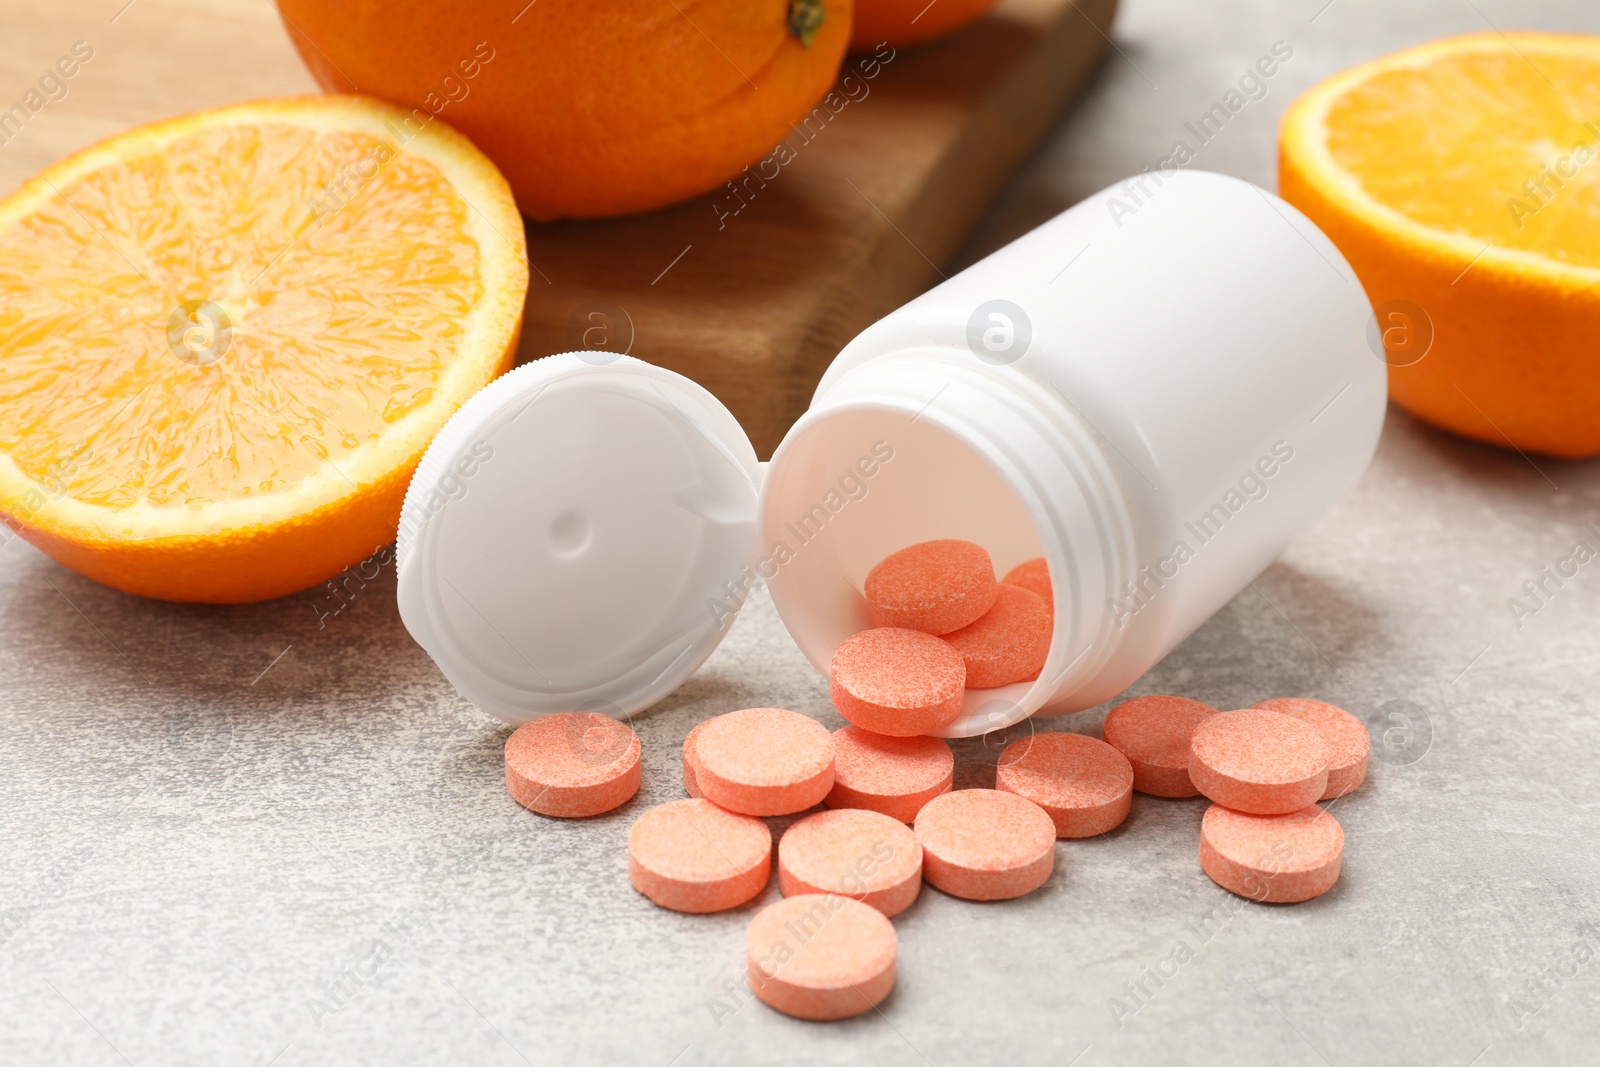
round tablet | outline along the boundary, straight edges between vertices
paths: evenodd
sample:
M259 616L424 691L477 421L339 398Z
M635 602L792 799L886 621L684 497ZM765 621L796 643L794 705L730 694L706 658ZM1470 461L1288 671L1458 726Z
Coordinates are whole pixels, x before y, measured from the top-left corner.
M1370 740L1365 724L1349 713L1331 704L1305 698L1275 698L1257 703L1254 708L1278 712L1298 719L1316 730L1324 743L1329 762L1327 786L1320 800L1328 800L1347 794L1363 783L1368 767Z
M943 640L919 631L900 628L880 628L860 632L842 643L832 657L830 695L835 708L850 722L874 732L892 736L912 736L929 733L953 722L961 713L966 680L965 667L960 654Z
M941 638L961 654L966 670L966 687L971 688L993 688L1036 676L1045 663L1051 645L1052 619L1050 610L1038 595L1016 586L1001 585L992 608L976 621Z
M1043 600L1053 613L1053 589L1047 564L1044 558L1040 557L1020 564L1007 573L1001 584L1020 587L1036 594Z
M1022 896L1046 882L1054 866L1055 824L1040 806L1013 793L984 789L967 789L947 793L927 803L917 817L914 831L923 848L923 876L928 883L949 894L971 900L999 900Z
M594 712L569 712L543 716L522 725L509 737L504 750L506 784L511 797L527 809L549 816L571 818L592 816L616 809L636 794L641 782L641 746L638 736L623 722Z
M893 924L877 909L840 895L807 894L788 897L765 907L752 919L746 935L747 972L751 989L762 1002L786 1014L807 1020L838 1020L867 1012L887 998L894 985L897 939Z
M1015 741L1002 751L997 768L997 789L1024 797L1043 808L1054 824L1057 838L1084 838L1104 833L1121 824L1129 814L1134 775L1131 764L1119 751L1103 741L1075 733L1051 732L1035 734Z
M736 907L758 895L768 882L772 844L770 831L762 820L724 810L707 799L676 800L650 809L637 819L630 830L628 842L630 883L656 904L679 912L708 913Z
M1189 775L1197 789L1210 800L1237 811L1265 815L1287 814L1304 808L1321 798L1327 786L1327 752L1316 730L1297 719L1274 711L1243 709L1210 716L1196 728L1190 740Z
M1297 903L1317 896L1332 888L1340 875L1344 837L1342 829L1332 815L1315 805L1281 815L1252 815L1214 804L1204 814L1201 830L1200 860L1203 871L1216 883L1231 892L1260 902Z
M962 540L934 540L910 546L885 558L868 573L863 589L874 626L907 628L937 635L956 630L977 620L993 605L997 588L991 558L981 546Z
M750 708L708 719L695 739L694 751L696 784L704 797L731 811L754 816L782 815L802 811L822 801L833 785L834 746L830 733L820 722L792 711L772 708Z
M693 727L683 742L682 753L682 777L685 790L692 799L703 796L697 783L695 745L698 736L706 724L707 720Z
M916 899L921 887L922 849L911 830L902 822L880 813L856 808L818 812L794 823L778 841L779 886L785 896L813 893L833 893L859 900L892 917L905 909Z
M1134 772L1134 790L1152 795L1177 798L1195 796L1199 792L1191 780L1188 771L1190 740L1194 730L1207 717L1217 714L1217 708L1194 700L1170 695L1149 695L1130 699L1113 708L1104 721L1102 737L1129 760Z
M912 823L924 803L949 790L953 781L954 757L949 745L941 737L891 737L851 725L834 732L836 781L824 802L833 809L864 809L881 813L906 824Z

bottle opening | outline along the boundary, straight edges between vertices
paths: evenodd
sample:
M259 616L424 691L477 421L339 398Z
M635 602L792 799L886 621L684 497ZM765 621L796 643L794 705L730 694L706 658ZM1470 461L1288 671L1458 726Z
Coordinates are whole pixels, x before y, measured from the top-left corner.
M763 542L760 566L784 623L807 658L826 676L835 649L849 637L872 626L862 589L869 570L886 556L911 544L941 538L963 539L987 549L1000 578L1021 562L1047 555L1032 515L1005 477L972 447L922 414L871 406L830 410L824 417L797 426L772 459L762 506ZM973 736L1011 724L1038 707L1029 697L1037 682L1020 682L1001 687L967 690L962 716L941 732L947 736Z

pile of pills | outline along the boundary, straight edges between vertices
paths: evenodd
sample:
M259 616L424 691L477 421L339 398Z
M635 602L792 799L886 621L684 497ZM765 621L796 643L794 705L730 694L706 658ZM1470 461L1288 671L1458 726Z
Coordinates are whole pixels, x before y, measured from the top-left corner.
M698 723L682 744L685 798L656 806L636 819L627 838L629 879L637 890L660 907L688 913L718 912L750 902L766 888L774 867L772 831L763 819L815 811L792 823L777 842L776 871L783 899L758 911L746 932L746 968L754 994L775 1009L803 1019L841 1019L870 1010L888 996L895 982L896 932L889 919L915 902L924 881L952 896L981 901L1012 899L1039 889L1053 873L1056 839L1094 837L1124 822L1135 790L1168 798L1204 794L1214 802L1202 820L1200 858L1206 874L1232 892L1267 901L1301 901L1326 891L1339 876L1343 831L1315 801L1344 795L1366 774L1367 738L1361 723L1335 707L1310 700L1275 700L1232 713L1172 695L1134 698L1111 710L1101 740L1074 733L1034 734L1008 745L997 762L995 788L952 790L956 760L948 743L930 734L959 716L965 691L1036 679L1050 648L1053 597L1045 561L1025 562L997 581L987 551L966 541L941 540L914 545L888 557L869 573L862 589L872 627L841 643L831 663L830 695L849 725L832 733L810 717L779 708L745 708ZM506 786L517 803L542 814L571 819L613 810L635 795L640 784L640 741L628 726L602 715L575 712L547 716L519 727L505 746Z
M1036 679L1050 649L1054 613L1047 567L1042 558L1024 563L997 582L990 557L983 547L961 540L934 540L913 545L888 556L869 572L862 587L873 626L841 643L831 662L830 697L841 715L863 729L890 736L920 736L948 725L960 715L965 689L991 688Z
M1311 899L1333 888L1341 870L1344 836L1338 821L1316 802L1344 797L1359 786L1366 776L1370 744L1365 726L1346 711L1314 699L1280 698L1263 701L1249 709L1221 712L1203 703L1174 696L1149 696L1130 699L1110 711L1103 725L1104 739L1129 759L1135 790L1163 797L1204 796L1213 802L1202 819L1199 853L1202 870L1224 889L1261 902L1292 903Z

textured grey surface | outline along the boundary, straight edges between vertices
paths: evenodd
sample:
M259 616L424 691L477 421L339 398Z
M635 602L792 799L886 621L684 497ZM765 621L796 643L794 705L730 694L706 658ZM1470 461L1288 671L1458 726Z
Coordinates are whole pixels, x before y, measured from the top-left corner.
M747 910L696 918L656 910L627 886L624 840L634 815L679 793L678 742L705 715L755 703L791 706L837 725L824 689L759 595L700 674L641 722L646 783L624 810L584 823L556 823L517 809L502 788L499 751L508 732L458 699L397 620L390 567L338 604L322 590L243 609L143 603L91 584L13 540L0 551L0 1058L8 1063L159 1064L874 1063L1592 1064L1600 1036L1600 726L1591 708L1600 678L1600 562L1588 565L1518 629L1506 601L1580 540L1599 549L1600 465L1521 457L1446 437L1393 412L1367 478L1261 578L1134 688L1184 693L1227 707L1288 693L1324 697L1365 716L1394 699L1411 702L1413 731L1336 812L1348 835L1344 878L1325 898L1291 908L1242 904L1207 881L1195 860L1201 802L1137 798L1126 826L1101 839L1060 844L1053 880L1024 901L976 906L929 891L899 919L901 982L881 1013L826 1027L787 1020L738 993ZM1276 116L1298 90L1339 67L1424 38L1496 24L1600 30L1593 5L1345 0L1286 3L1129 0L1096 82L973 239L974 256L1169 150L1184 121L1210 106L1275 39L1295 51L1270 88L1201 153L1197 165L1272 184ZM992 776L992 747L959 744L962 785ZM1040 726L1097 731L1103 708Z

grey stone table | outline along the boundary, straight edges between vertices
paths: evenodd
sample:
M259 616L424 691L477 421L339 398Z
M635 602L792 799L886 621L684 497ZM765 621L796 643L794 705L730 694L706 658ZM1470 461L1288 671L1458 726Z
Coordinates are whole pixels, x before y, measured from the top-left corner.
M1100 839L1059 844L1057 872L1044 889L1016 903L977 906L929 891L899 919L901 982L881 1011L836 1026L800 1023L767 1010L741 989L742 936L750 910L698 918L658 911L627 886L624 839L633 816L678 795L678 742L705 715L751 704L785 704L837 725L824 688L759 595L702 672L640 723L647 779L639 798L617 813L578 825L544 820L513 805L500 780L504 729L458 698L397 620L391 567L372 565L341 602L316 591L251 608L211 608L140 602L82 580L13 539L0 560L0 1060L28 1064L667 1064L815 1062L878 1064L1581 1064L1600 1060L1600 716L1600 563L1587 566L1519 627L1506 602L1578 541L1600 548L1600 464L1531 459L1443 436L1393 411L1367 478L1261 578L1135 686L1238 707L1270 695L1311 694L1381 719L1386 757L1338 811L1348 839L1344 877L1328 896L1294 908L1242 904L1203 877L1195 856L1202 803L1137 797L1128 823ZM1156 158L1276 40L1294 49L1267 91L1202 149L1195 164L1272 185L1276 116L1300 89L1341 66L1429 37L1497 24L1600 30L1593 4L1458 0L1396 5L1377 0L1129 0L1096 81L973 238L969 259ZM989 781L993 747L960 743L961 785ZM1040 727L1097 731L1104 707Z

